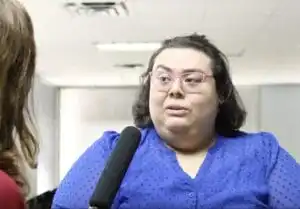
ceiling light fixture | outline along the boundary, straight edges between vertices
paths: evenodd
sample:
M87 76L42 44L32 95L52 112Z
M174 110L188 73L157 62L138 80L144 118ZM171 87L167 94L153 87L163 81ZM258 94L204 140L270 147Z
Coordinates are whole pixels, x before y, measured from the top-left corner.
M145 43L116 43L96 44L97 49L100 51L154 51L161 47L161 43L153 43L147 42Z
M114 67L119 68L129 69L133 69L144 68L145 67L144 64L140 63L128 63L124 64L115 64Z

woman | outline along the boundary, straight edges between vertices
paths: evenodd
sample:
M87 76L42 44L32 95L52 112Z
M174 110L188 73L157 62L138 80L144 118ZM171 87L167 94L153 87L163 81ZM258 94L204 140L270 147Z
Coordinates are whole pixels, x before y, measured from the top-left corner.
M211 43L205 37L193 34L189 36L181 36L164 41L162 47L155 52L150 60L148 69L143 76L143 83L140 89L139 97L133 109L134 123L141 129L142 135L141 142L112 206L112 208L128 209L165 208L181 209L202 208L235 208L244 209L273 208L277 209L288 208L300 208L300 166L285 150L281 148L273 135L264 132L258 133L244 133L239 130L245 120L246 114L239 96L231 80L225 56ZM118 139L120 133L114 132L105 132L103 136L88 149L73 166L60 185L54 198L52 209L78 209L87 208L90 197L107 159Z
M29 126L30 119L27 106L28 98L28 94L31 89L32 80L34 75L36 53L32 22L28 14L21 4L14 0L0 0L0 88L0 181L0 209L20 209L25 208L25 197L28 193L30 188L26 180L23 163L24 159L32 169L36 167L37 142L32 132L33 126Z

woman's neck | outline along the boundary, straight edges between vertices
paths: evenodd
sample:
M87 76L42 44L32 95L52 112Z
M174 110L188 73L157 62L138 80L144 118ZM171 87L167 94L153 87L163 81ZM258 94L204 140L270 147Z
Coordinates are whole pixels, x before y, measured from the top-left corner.
M211 131L209 132L203 132L201 133L191 132L183 134L175 133L171 133L165 134L168 135L162 138L164 138L167 145L169 147L175 151L177 152L189 154L206 151L214 144L215 134L215 133Z

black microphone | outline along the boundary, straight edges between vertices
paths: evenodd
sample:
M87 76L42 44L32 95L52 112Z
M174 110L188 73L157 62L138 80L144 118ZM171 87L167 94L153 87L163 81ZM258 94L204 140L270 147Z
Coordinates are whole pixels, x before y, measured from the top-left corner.
M120 186L135 153L137 149L141 138L141 134L139 130L133 126L129 126L124 129L121 133L117 143L107 162L105 167L98 182L89 202L90 208L101 209L109 209L111 206Z

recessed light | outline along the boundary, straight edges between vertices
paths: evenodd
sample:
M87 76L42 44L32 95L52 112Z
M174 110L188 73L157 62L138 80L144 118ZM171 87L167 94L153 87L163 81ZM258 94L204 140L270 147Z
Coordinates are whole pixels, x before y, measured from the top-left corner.
M96 44L97 49L100 51L153 51L158 49L161 45L161 43L152 43L148 42L142 43L128 43L124 42L126 43L112 43Z
M127 63L125 64L118 64L114 65L115 67L120 68L128 68L133 69L142 68L145 66L143 64L139 63Z

